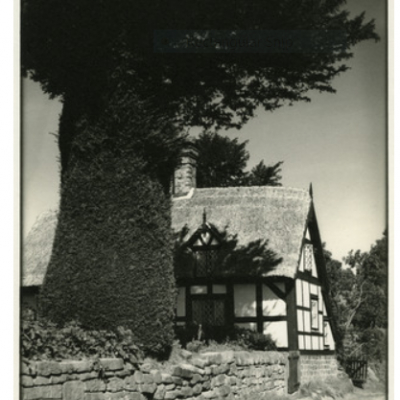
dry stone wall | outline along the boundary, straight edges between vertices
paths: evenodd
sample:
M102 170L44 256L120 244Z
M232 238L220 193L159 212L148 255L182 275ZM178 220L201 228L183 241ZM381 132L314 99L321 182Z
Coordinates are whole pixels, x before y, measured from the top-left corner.
M51 361L21 362L21 400L51 399L56 400L161 400L188 399L193 400L224 399L231 400L256 393L275 392L282 393L286 392L287 370L287 354L275 352L238 352L229 351L221 352L203 353L197 356L185 351L186 361L174 365L169 363L163 365L146 361L136 367L119 359L110 358L97 360L67 361L55 362Z
M337 360L334 354L330 355L301 355L300 360L300 379L301 383L309 382L317 379L320 380L325 380L332 377L343 375L343 373Z

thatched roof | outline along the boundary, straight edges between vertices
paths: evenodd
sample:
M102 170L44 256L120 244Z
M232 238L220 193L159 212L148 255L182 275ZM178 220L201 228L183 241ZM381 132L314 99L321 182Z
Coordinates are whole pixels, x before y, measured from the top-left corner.
M235 187L233 188L221 188L195 189L191 198L173 200L172 224L174 231L179 231L185 226L189 229L185 239L189 238L202 224L204 210L208 222L214 225L218 230L225 231L232 235L237 235L238 245L245 246L253 241L268 239L268 248L274 252L278 258L282 258L282 262L271 271L265 275L270 276L281 276L294 278L298 265L303 236L305 231L307 218L312 198L307 190L278 187Z
M43 213L37 218L27 237L23 242L22 282L24 287L41 285L43 281L51 255L57 220L57 211L51 210Z
M245 246L253 241L268 239L268 247L283 261L267 276L281 276L294 278L296 272L311 199L308 190L278 187L237 187L227 188L195 189L192 196L174 199L172 210L172 228L179 233L184 227L188 227L187 239L203 224L203 213L206 212L207 221L222 231L226 231L232 235L237 235L238 245ZM37 286L42 284L48 263L51 255L57 218L57 211L48 211L39 216L24 243L23 252L23 259L22 282L23 286Z

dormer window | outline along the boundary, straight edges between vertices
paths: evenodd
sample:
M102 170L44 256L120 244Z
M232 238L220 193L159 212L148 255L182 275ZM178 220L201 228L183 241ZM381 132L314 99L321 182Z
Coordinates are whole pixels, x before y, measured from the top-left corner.
M221 244L221 240L217 231L213 226L205 222L204 222L202 226L197 230L189 241L188 245L193 250L195 261L195 277L211 277L215 269L218 254L218 250Z

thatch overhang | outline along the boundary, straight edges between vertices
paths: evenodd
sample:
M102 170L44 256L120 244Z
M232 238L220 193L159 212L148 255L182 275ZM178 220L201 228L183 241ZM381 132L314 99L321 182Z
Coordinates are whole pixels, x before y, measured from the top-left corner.
M228 188L215 188L195 189L191 197L179 198L174 199L172 210L172 226L174 231L178 232L187 227L186 241L202 225L204 212L206 213L208 222L221 231L226 231L231 235L237 235L238 246L245 246L252 242L259 240L268 240L268 248L274 252L278 258L282 258L282 262L272 270L266 273L265 276L279 276L293 279L297 271L302 243L312 200L308 190L279 187L232 187Z
M43 213L38 217L26 238L23 242L22 278L22 287L33 287L42 285L49 261L51 256L57 221L58 212L54 210L50 210Z

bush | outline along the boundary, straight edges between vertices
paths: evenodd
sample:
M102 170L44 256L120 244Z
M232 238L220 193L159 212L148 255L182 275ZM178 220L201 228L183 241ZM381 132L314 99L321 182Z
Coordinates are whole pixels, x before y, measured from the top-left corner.
M225 350L254 350L269 351L278 350L275 341L269 336L249 329L237 328L239 327L219 329L217 336L199 337L198 327L195 325L176 327L176 336L182 345L188 350L194 352L198 352L207 349L208 351Z
M131 331L120 327L114 331L98 330L85 330L80 325L75 322L71 322L60 328L53 324L48 322L38 321L23 321L21 325L21 357L31 360L53 360L95 358L104 357L119 357L133 364L137 364L143 357L143 353L135 343L134 337Z

